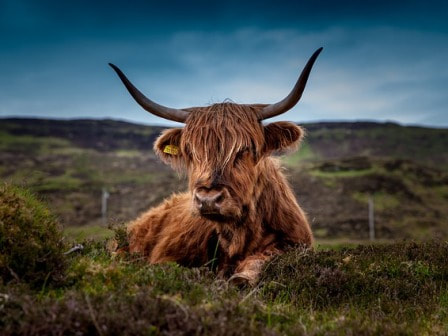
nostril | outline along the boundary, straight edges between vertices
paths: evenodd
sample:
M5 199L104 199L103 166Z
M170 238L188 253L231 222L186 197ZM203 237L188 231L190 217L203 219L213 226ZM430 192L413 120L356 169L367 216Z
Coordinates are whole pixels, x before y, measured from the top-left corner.
M221 194L220 194L215 198L215 202L216 204L220 204L224 199L222 192Z
M202 208L203 204L203 200L196 194L195 193L194 200L195 202L197 207L200 209Z

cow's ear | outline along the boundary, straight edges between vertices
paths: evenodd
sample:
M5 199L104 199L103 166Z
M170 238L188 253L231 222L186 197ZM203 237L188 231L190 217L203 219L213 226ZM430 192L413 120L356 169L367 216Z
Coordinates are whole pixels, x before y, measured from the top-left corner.
M304 135L304 130L300 127L292 123L288 122L275 122L264 126L265 142L265 149L266 153L277 152L281 153L293 151L297 149Z
M180 145L182 133L182 128L175 128L163 131L161 135L157 139L154 144L154 150L157 155L162 159L162 161L173 166L173 167L177 168L183 163L182 154L180 149Z

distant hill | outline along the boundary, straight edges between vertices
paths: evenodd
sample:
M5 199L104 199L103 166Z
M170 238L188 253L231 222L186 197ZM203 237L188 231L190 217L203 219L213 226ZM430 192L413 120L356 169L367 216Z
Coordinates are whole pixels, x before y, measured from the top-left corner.
M355 156L364 156L387 157L413 160L422 164L448 168L448 129L440 129L411 126L402 126L394 123L356 122L324 122L301 124L307 132L304 149L295 156L301 159L336 159ZM94 149L100 151L108 151L121 149L128 150L151 150L154 141L164 127L139 125L121 121L111 120L62 120L9 118L11 119L0 119L0 136L4 133L16 136L53 137L67 140L75 146L88 149ZM1 150L8 150L4 145Z
M64 139L70 141L73 146L101 151L107 151L121 149L135 149L144 150L151 149L153 142L163 128L164 127L149 126L139 125L121 121L111 120L93 120L88 119L68 120L29 119L12 118L8 119L0 119L0 132L16 136L47 137L52 137Z
M307 131L306 140L299 151L283 158L288 171L289 179L312 223L316 236L324 238L345 237L360 239L367 237L367 201L370 196L375 200L378 237L383 239L402 238L448 237L448 129L409 127L391 123L353 122L302 124ZM153 142L164 128L110 120L72 120L14 119L0 119L0 176L3 180L29 187L46 199L65 226L101 226L101 190L105 187L110 192L108 222L121 222L130 220L148 207L156 204L172 192L186 189L186 181L161 162L152 151Z
M313 159L335 159L356 156L368 156L410 159L423 164L444 167L448 167L448 129L440 129L411 126L402 126L394 123L356 122L324 122L301 124L308 133L305 141L306 153L298 153L298 158ZM164 127L139 125L122 121L110 120L62 120L9 118L11 119L0 119L0 132L16 136L49 137L61 138L69 141L75 146L103 151L108 151L121 149L130 150L134 149L141 150L151 149L154 141Z
M424 165L448 168L448 129L440 129L411 126L403 126L393 123L355 122L351 123L345 122L323 123L303 124L307 132L306 143L309 147L310 153L298 153L299 156L305 154L314 159L337 159L356 156L363 156L402 159L410 159Z

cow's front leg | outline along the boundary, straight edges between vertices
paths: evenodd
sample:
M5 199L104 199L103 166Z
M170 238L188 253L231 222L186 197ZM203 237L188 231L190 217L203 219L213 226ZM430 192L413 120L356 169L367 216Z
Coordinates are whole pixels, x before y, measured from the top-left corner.
M238 285L249 284L247 285L254 286L258 282L260 274L262 270L265 263L270 260L273 256L282 253L277 249L273 248L257 254L251 255L239 262L237 266L233 275L229 278L229 282Z
M259 278L260 273L264 264L268 260L262 255L255 255L247 258L240 262L236 269L234 274L229 278L229 282L236 285L242 285L247 284L253 287L257 282Z

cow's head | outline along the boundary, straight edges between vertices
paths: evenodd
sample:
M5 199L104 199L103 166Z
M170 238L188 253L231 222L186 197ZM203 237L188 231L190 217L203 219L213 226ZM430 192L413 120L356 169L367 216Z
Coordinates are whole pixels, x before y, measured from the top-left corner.
M146 97L136 88L116 66L110 64L135 100L146 110L151 113L166 119L185 123L185 127L166 130L155 142L154 149L163 161L177 168L186 168L189 175L189 185L192 196L192 208L195 213L212 220L224 222L244 219L254 207L254 200L261 188L257 188L260 171L264 166L262 160L272 152L281 152L296 148L302 137L302 129L290 122L279 122L263 125L262 120L276 116L289 110L298 102L303 92L312 67L322 48L320 48L310 58L291 93L280 102L269 105L254 104L246 105L226 102L205 107L182 109L174 109L157 104Z

